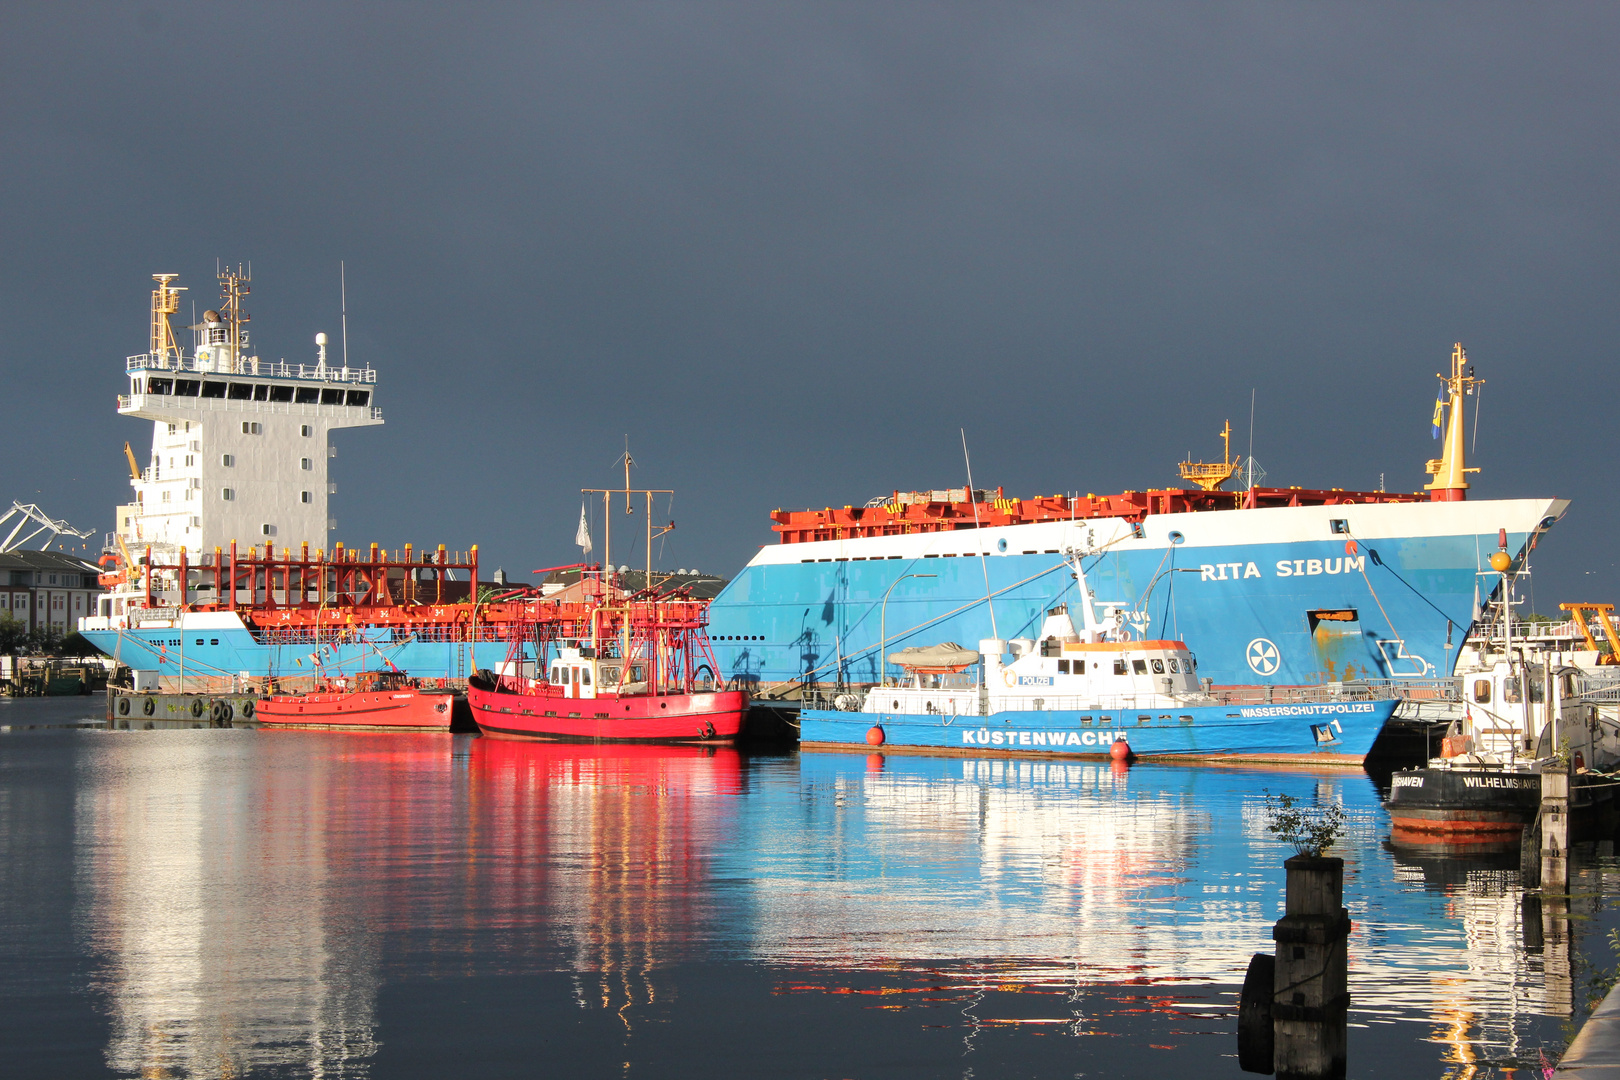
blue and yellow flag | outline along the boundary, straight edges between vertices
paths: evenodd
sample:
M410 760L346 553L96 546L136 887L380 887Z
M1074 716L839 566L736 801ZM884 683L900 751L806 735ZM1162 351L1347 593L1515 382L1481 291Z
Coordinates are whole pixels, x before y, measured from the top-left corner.
M1437 399L1435 404L1432 422L1432 437L1437 440L1440 436L1444 403L1444 394L1443 389L1437 393Z

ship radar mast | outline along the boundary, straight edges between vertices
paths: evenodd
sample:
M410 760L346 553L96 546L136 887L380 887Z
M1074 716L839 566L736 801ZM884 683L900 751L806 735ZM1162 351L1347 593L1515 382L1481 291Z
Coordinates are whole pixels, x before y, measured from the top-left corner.
M178 312L179 304L178 292L185 291L184 287L176 287L169 284L179 276L172 273L160 273L151 275L159 287L152 292L150 343L150 355L158 367L177 366L181 353L168 317Z
M215 372L240 373L240 362L243 350L249 345L246 325L251 319L243 307L243 300L250 292L251 271L244 271L240 265L234 270L227 267L217 272L221 288L221 302L218 314L225 327L223 357L216 353Z
M1435 479L1425 486L1432 501L1464 501L1469 487L1465 474L1479 472L1478 468L1466 467L1464 436L1463 398L1474 394L1485 380L1475 378L1461 343L1454 343L1450 376L1436 375L1445 383L1446 397L1436 403L1434 426L1440 429L1442 406L1446 409L1442 457L1426 462L1426 471Z
M1216 491L1239 470L1241 463L1232 461L1230 455L1230 424L1227 420L1220 434L1224 443L1223 463L1192 462L1191 457L1179 464L1181 478L1194 484L1206 491Z

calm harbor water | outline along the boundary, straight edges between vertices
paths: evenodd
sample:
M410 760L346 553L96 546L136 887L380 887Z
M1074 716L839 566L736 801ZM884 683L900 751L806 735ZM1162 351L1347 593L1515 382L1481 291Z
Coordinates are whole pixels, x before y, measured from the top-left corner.
M1350 1075L1368 1077L1528 1077L1564 1046L1587 1006L1594 971L1617 963L1607 942L1620 870L1608 842L1582 847L1571 920L1556 919L1517 886L1517 856L1449 859L1392 847L1375 779L1363 774L935 758L528 746L465 737L230 731L105 732L64 727L98 702L0 700L0 1035L7 1075L202 1077L772 1077L813 1078L1165 1076L1236 1077L1234 997L1251 953L1270 949L1288 851L1265 832L1264 791L1342 805L1348 815L1346 901L1352 913Z

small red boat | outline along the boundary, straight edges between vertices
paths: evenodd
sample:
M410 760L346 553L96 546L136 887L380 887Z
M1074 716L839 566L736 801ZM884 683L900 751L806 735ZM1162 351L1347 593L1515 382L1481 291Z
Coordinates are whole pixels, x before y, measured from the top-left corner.
M602 580L601 602L592 604L585 619L567 623L542 618L514 633L511 653L500 674L482 670L469 680L466 697L482 734L494 739L535 740L590 743L729 744L737 740L749 707L748 693L715 685L716 665L705 630L708 603L687 597L621 596L609 581ZM525 641L533 641L540 669L523 659Z
M375 731L450 731L454 690L421 685L400 672L365 672L350 678L338 678L307 694L275 694L258 701L254 717L261 727L300 729Z

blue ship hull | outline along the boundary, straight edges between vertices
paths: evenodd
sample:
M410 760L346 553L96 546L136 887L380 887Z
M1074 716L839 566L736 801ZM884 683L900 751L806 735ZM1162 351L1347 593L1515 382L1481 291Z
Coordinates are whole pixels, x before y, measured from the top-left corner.
M385 669L391 664L415 677L463 679L479 668L492 668L508 659L508 645L505 641L456 642L428 641L382 628L360 629L341 641L281 643L261 642L245 626L192 626L193 622L221 620L204 616L188 616L186 629L145 627L136 629L80 631L86 639L106 654L135 669L156 670L162 678L224 678L238 675L252 678L352 674L365 670Z
M1396 701L1324 703L1225 705L1166 708L1076 711L1002 711L983 716L951 716L807 709L800 713L800 745L843 745L872 749L866 736L873 726L882 727L883 748L919 748L970 754L1016 753L1044 756L1108 756L1115 738L1125 738L1136 756L1290 760L1305 759L1336 764L1359 764L1394 710Z
M1150 516L1138 535L1115 519L793 544L764 549L711 604L709 633L725 674L753 686L878 682L882 652L954 640L971 649L981 638L1034 636L1049 608L1075 600L1075 583L1061 551L1104 549L1083 561L1096 601L1132 608L1130 627L1138 637L1182 639L1197 656L1199 673L1219 684L1294 685L1336 680L1430 678L1450 675L1465 635L1497 579L1481 576L1504 528L1510 552L1519 558L1568 505L1556 500L1305 507ZM888 634L887 650L879 648L880 629Z

